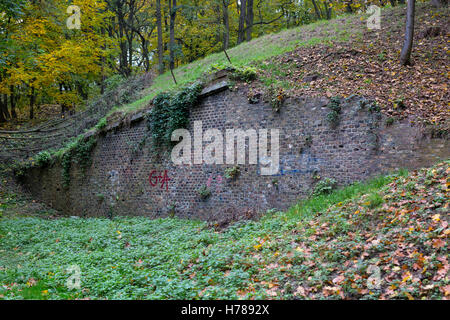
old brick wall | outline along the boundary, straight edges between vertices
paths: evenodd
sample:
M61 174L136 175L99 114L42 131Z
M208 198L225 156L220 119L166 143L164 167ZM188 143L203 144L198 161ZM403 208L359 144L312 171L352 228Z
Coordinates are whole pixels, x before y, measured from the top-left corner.
M238 215L248 217L272 208L285 209L301 198L309 194L316 181L313 176L335 178L341 185L364 179L375 174L402 167L413 168L430 165L440 159L449 157L448 140L427 138L421 129L413 126L406 120L387 127L381 114L369 111L358 102L363 98L353 97L343 102L339 125L334 130L326 119L330 110L327 106L328 99L301 97L288 99L278 114L271 107L263 102L248 104L245 89L234 92L224 91L204 98L198 106L191 111L189 129L193 138L193 122L199 120L203 121L203 129L216 128L225 134L225 129L280 129L280 171L275 176L260 176L260 165L239 165L242 174L236 179L229 182L224 176L224 170L232 165L194 165L175 166L170 159L170 149L163 152L154 149L148 140L141 151L137 146L148 133L145 119L121 126L98 137L98 143L92 154L92 164L85 172L72 164L70 187L66 188L62 186L61 167L57 164L50 168L31 169L24 182L34 195L66 214L85 216L144 215L156 218L174 214L179 217L218 220ZM151 172L163 175L166 169L169 180L164 186L148 178ZM207 185L212 195L205 201L196 192L203 185Z

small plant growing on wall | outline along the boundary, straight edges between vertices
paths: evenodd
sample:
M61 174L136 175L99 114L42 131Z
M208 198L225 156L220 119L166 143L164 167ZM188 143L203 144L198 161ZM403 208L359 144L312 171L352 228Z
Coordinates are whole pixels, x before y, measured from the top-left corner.
M341 111L341 101L339 97L332 97L330 102L327 106L330 110L330 111L327 115L327 121L330 123L331 127L335 128L338 126L339 122L339 118Z
M202 200L206 200L207 199L211 196L211 192L207 187L206 185L202 185L197 191L198 194Z
M283 88L279 87L280 88L277 88L272 85L268 88L267 97L267 98L274 112L279 112L281 109L287 97L285 92Z
M171 219L172 218L175 216L175 209L176 207L175 202L171 202L168 207L168 215Z
M379 105L374 101L373 102L369 104L368 108L369 112L374 113L380 113L381 111L381 109Z
M366 106L367 108L367 110L371 113L379 113L381 112L381 108L380 107L376 102L377 101L366 100L368 99L363 99L359 101L358 106L359 110L363 110Z
M273 179L271 182L271 183L278 191L279 185L279 180L277 179Z
M312 178L314 181L318 181L322 178L321 177L318 170L316 169L315 169L312 174Z
M105 198L104 194L101 193L97 193L99 194L96 194L97 199L99 202L103 202Z
M387 117L385 124L387 125L385 126L389 126L393 125L394 121L395 123L395 119L393 117L389 117L388 119Z
M255 104L259 102L261 97L261 92L257 90L251 89L248 91L247 98L249 103L251 104Z
M104 118L100 119L98 123L96 124L95 128L97 132L101 132L106 128L108 123L107 124L107 120L105 116Z
M336 180L331 178L326 178L323 180L318 182L315 187L312 193L313 196L317 196L331 193L335 188L336 188L337 184Z
M235 167L225 169L225 173L224 174L225 178L232 180L236 179L240 174L240 170L239 166L233 166Z
M242 68L237 68L233 70L232 74L232 78L236 80L240 80L246 82L250 82L256 79L257 77L257 69L253 67L244 67Z
M36 157L36 165L40 167L44 167L50 164L52 160L52 156L50 152L46 151L41 151L43 152L38 153Z

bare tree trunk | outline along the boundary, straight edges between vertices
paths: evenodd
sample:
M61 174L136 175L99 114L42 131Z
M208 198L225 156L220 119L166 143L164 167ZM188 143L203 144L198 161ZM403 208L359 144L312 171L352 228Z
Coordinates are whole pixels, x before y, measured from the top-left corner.
M400 59L400 63L403 65L407 65L411 64L410 57L412 49L413 42L414 28L415 6L415 0L408 0L407 7L406 27L405 34L405 39L403 47L401 52Z
M119 45L121 53L120 52L119 58L120 70L121 74L127 77L129 76L129 72L127 55L128 52L127 47L127 43L124 39L124 34L125 32L124 27L125 23L124 18L124 14L122 10L122 7L119 7L117 11L118 24L119 28L119 37L120 41Z
M246 0L240 0L241 3L240 8L239 22L238 31L238 35L237 44L238 44L242 43L245 39L245 34L244 29L245 31L246 10Z
M0 123L3 123L7 121L3 114L3 104L0 100Z
M246 41L250 41L252 38L252 31L254 18L253 9L253 0L247 0L247 4L246 23Z
M128 11L128 16L126 24L128 32L126 32L126 36L128 41L128 63L129 73L131 76L133 65L133 47L134 33L135 33L133 29L134 17L136 11L135 0L129 0L128 5L129 6Z
M34 114L35 96L35 88L33 87L31 87L30 101L29 112L29 118L30 120L34 118Z
M229 45L230 31L229 17L228 8L229 4L229 0L224 0L222 1L223 5L222 7L223 13L223 22L224 26L223 39L223 48L224 50L228 49Z
M100 93L103 94L104 94L105 88L105 66L104 68L105 62L105 57L104 52L106 52L106 45L105 43L102 47L103 53L100 59L100 65L101 69L100 76ZM102 37L105 37L105 29L101 27L101 31Z
M8 110L7 103L7 99L5 99L5 95L0 95L0 122L7 122L7 121L10 117Z
M163 50L163 43L162 28L161 9L161 5L160 0L156 0L156 11L157 27L158 49L157 47L158 53L158 64L159 74L163 74L164 72Z
M65 115L63 114L65 113L67 108L66 105L65 101L61 101L61 115ZM60 83L59 86L60 95L62 98L63 94L63 83Z
M11 93L10 97L11 113L12 118L16 119L17 118L16 109L15 111L16 103L16 97L15 93L14 86L11 85L10 88Z
M11 119L12 118L9 112L8 107L8 98L7 94L3 94L3 98L4 112L6 116L7 119Z
M129 74L130 76L132 72L133 60L133 33L131 30L128 34L127 32L128 48L128 64Z
M147 42L148 41L144 40L142 42L143 48L143 52L145 64L144 63L145 68L145 72L149 72L150 70L150 61Z
M312 0L312 1L316 15L319 20L322 18L320 12L320 11L315 0Z
M324 7L326 14L326 19L329 20L331 19L331 15L332 9L329 5L329 2L327 1L324 2Z
M6 95L0 95L0 123L4 122L8 122L7 121L10 117L7 106L7 100L5 96ZM2 81L2 76L0 73L0 81Z
M170 37L169 41L170 59L170 69L174 69L174 50L175 44L174 33L176 14L176 0L169 0L170 23L169 29Z
M102 54L101 61L101 71L100 88L101 92L99 93L104 94L105 88L105 75L104 70L105 58Z
M346 12L349 13L353 13L353 10L351 6L353 1L354 0L349 0L351 1L347 1L346 4Z

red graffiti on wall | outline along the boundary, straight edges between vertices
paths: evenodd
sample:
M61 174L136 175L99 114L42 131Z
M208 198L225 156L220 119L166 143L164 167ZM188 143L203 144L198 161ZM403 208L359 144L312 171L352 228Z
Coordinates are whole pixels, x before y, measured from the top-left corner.
M163 189L165 184L166 187L166 190L168 190L168 183L170 180L169 176L168 178L167 169L166 171L165 169L163 174L162 171L152 170L150 173L149 178L149 182L152 187L154 187L158 185L159 182L160 184L160 188Z
M209 189L213 183L213 180L217 181L216 182L216 191L217 193L221 192L222 186L222 180L223 180L221 175L217 175L214 180L214 174L210 175L206 183L206 185Z
M216 180L217 180L216 192L219 193L221 191L222 185L222 176L220 175L218 175Z

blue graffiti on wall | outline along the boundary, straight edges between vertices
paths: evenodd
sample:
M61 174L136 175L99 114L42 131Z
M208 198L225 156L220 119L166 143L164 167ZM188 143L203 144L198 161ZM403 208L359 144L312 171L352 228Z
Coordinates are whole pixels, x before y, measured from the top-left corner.
M308 154L303 154L300 156L288 156L281 159L279 172L273 176L280 176L296 174L309 174L320 170L320 166L325 160L318 158L314 155Z

